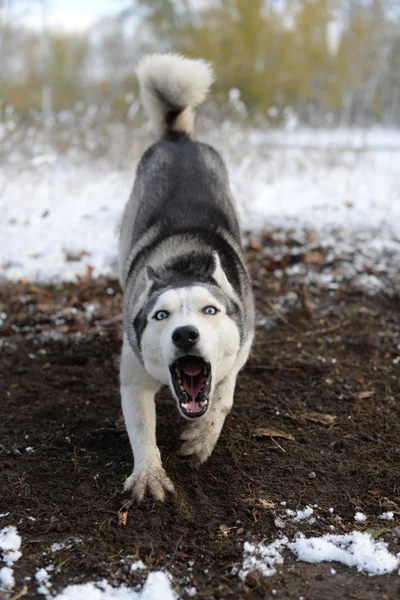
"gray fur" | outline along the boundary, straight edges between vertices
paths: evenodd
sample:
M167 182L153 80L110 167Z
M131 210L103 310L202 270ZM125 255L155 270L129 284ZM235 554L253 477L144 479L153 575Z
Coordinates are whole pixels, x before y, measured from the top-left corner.
M244 333L243 340L253 333L254 312L251 284L244 261L237 214L229 187L227 172L222 159L213 148L182 136L178 141L164 140L153 145L144 155L139 166L132 194L126 209L122 228L120 274L121 284L125 291L124 314L124 327L134 350L140 359L137 338L132 329L136 311L135 305L148 284L147 266L152 268L166 288L170 286L172 277L182 285L198 281L213 284L212 269L207 273L202 273L202 266L212 264L212 254L217 251L223 269L239 300L242 317L240 328ZM153 283L148 290L160 289L160 284ZM183 263L192 267L181 273Z

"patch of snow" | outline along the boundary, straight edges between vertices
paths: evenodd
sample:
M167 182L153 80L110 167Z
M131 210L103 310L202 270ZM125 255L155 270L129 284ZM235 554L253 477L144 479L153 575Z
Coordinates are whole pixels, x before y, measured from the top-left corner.
M290 550L299 560L312 563L328 562L338 562L350 567L355 567L360 572L371 575L379 575L391 573L400 567L400 554L396 556L388 551L386 543L374 540L369 534L356 531L342 535L327 534L322 536L307 538L301 535L291 542L285 537L276 540L269 545L244 543L244 551L242 569L238 571L240 577L243 581L251 571L257 571L264 576L273 576L276 572L276 566L284 563L282 552L286 549ZM331 569L331 574L336 574L335 569Z
M140 591L136 591L132 588L125 586L121 586L117 588L110 586L106 580L100 582L71 585L55 596L48 596L46 600L177 600L177 597L171 586L170 578L166 573L160 572L154 572L149 574L145 583Z
M394 514L392 511L389 511L385 512L380 515L379 514L379 519L386 520L393 520L394 518Z
M312 516L314 512L313 508L309 506L307 506L303 509L301 509L296 511L289 509L286 510L286 514L295 522L306 520L310 523L315 522L315 518L313 517Z
M2 559L7 566L0 569L0 586L10 590L14 587L15 583L12 566L22 555L20 551L21 543L21 538L15 526L9 526L4 528L0 532L0 549L2 553Z
M0 531L0 549L3 554L2 558L6 565L10 567L22 556L20 549L22 540L15 526L8 526Z
M10 513L8 512L6 513L4 513L0 514L0 518L3 518L9 515Z
M137 572L135 571L147 569L146 568L146 565L144 564L142 560L138 560L130 566L130 573Z
M64 542L58 543L53 543L49 550L53 553L55 553L64 549L70 549L75 545L84 541L80 538L76 537L66 539Z
M274 575L276 572L276 565L281 565L284 561L281 552L286 546L288 542L288 538L284 537L282 539L278 539L266 546L262 544L255 545L245 541L242 569L239 572L239 577L243 580L245 580L248 574L253 571L258 571L264 576L268 577Z
M365 522L367 519L366 515L364 513L360 512L356 512L354 518L355 521L358 522Z
M39 585L37 589L37 593L44 595L48 595L53 584L50 581L50 574L54 569L54 565L50 565L45 568L38 569L35 574L35 579Z
M15 585L15 580L13 574L13 569L9 567L2 567L0 570L0 587L2 587L8 589L12 589Z
M339 562L350 567L355 567L358 571L372 575L380 575L390 573L400 567L400 556L395 556L388 551L386 543L374 540L369 534L356 531L351 533L340 535L327 534L323 536L310 538L300 537L286 546L302 561L317 563L327 561Z

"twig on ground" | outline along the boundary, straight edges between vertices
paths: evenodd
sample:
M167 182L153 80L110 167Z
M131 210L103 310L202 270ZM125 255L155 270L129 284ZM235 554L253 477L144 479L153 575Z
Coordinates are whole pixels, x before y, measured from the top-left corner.
M330 327L312 330L305 333L304 335L308 337L314 335L330 333L336 331L341 328L350 324L352 320L348 319L335 325Z
M20 592L19 592L10 598L10 600L17 600L27 594L28 590L28 587L25 585L24 585Z
M308 600L308 598L309 598L312 591L312 587L309 587L309 588L305 596L304 595L304 600Z
M272 310L278 319L285 323L286 325L292 329L297 332L301 331L295 326L289 322L286 318L276 307L270 300L266 299L266 301L268 305Z
M285 371L291 371L298 372L302 369L282 366L280 365L275 366L261 365L250 364L252 363L248 364L247 364L245 368L248 369L255 370L259 370L276 371L276 370L280 371L284 370Z

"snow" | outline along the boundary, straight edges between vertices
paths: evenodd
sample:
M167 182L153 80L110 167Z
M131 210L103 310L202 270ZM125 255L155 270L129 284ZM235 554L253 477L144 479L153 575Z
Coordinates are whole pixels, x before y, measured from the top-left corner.
M9 567L2 567L0 570L0 587L2 587L8 589L12 589L15 585L15 580L13 574L13 569Z
M3 553L2 560L10 567L21 557L21 553L19 550L21 546L21 538L19 535L15 526L9 526L0 530L0 549Z
M315 519L311 519L312 516L314 511L312 507L308 506L306 506L306 508L295 511L288 509L286 510L286 514L290 517L291 517L294 522L302 521L303 520L307 520L310 522L315 522Z
M388 551L387 544L374 540L369 534L355 531L348 534L340 535L327 534L323 536L311 538L300 537L286 546L302 561L317 563L327 561L339 562L350 567L355 567L358 571L372 575L379 575L389 573L400 567L400 556L395 556Z
M55 553L61 550L65 549L69 549L73 548L73 546L82 542L83 541L81 538L75 537L70 537L72 538L67 538L65 541L57 543L53 543L50 548L51 553Z
M22 555L20 551L21 543L22 541L15 526L10 526L3 528L0 532L0 549L2 553L1 557L7 566L0 568L0 586L10 590L14 587L15 583L12 566Z
M238 573L243 581L251 571L258 571L264 576L270 576L276 574L276 566L284 563L282 552L286 549L290 550L299 560L311 563L330 562L338 562L350 567L354 567L360 572L371 575L379 575L391 573L400 567L400 555L395 556L388 551L386 543L374 540L369 534L356 531L341 535L327 534L322 536L307 538L301 535L291 542L285 537L276 540L269 545L244 543L244 548L242 569ZM336 574L335 570L331 568L331 574Z
M243 580L245 580L248 574L253 571L257 571L266 577L274 575L276 572L276 565L282 565L284 560L280 552L284 549L288 542L288 538L284 537L279 539L266 546L262 544L256 545L245 542L244 547L244 555L242 568L239 572L239 577Z
M143 587L140 591L136 591L132 588L125 586L114 588L108 584L105 580L95 583L88 583L68 586L61 592L55 596L48 596L46 600L146 600L177 600L177 596L171 587L169 576L165 573L161 572L154 572L149 574Z
M41 568L36 571L35 576L36 581L39 585L37 589L37 593L44 595L48 595L53 584L50 581L50 574L54 569L54 565L49 565L45 568Z
M358 522L365 522L367 519L366 515L364 513L360 512L356 512L354 518L355 521Z
M147 569L146 568L146 565L140 560L139 560L134 563L131 564L130 569L130 573L137 572L135 571Z
M171 576L167 573L159 571L149 573L143 587L139 590L125 586L113 587L106 581L88 583L68 586L58 594L51 593L52 584L50 580L54 565L50 564L35 571L34 579L38 585L37 593L45 596L47 600L177 600L177 597L171 586ZM20 550L22 539L13 525L0 530L0 549L2 553L1 559L8 565L0 568L0 588L9 590L16 586L12 566L21 556ZM56 552L64 548L70 548L81 541L79 538L71 538L63 543L54 543L51 547L51 552ZM131 572L146 569L143 561L139 560L131 565Z
M190 597L195 597L197 593L197 591L196 587L192 586L193 587L187 587L185 590L186 594Z
M393 520L394 518L394 514L392 511L389 511L385 512L380 515L379 516L380 519L385 520Z
M379 129L351 130L245 131L227 123L219 130L206 132L202 139L213 144L222 152L230 172L231 182L245 229L276 228L314 231L325 246L351 255L362 285L374 290L382 289L380 279L373 273L362 273L363 268L372 264L384 270L397 264L400 256L400 186L398 178L398 166L400 158L400 131ZM0 170L0 237L2 244L0 275L11 280L22 278L39 281L58 280L74 280L77 275L83 275L90 264L94 275L116 275L118 226L132 186L134 168L119 170L88 158L81 161L46 151L29 161L3 164ZM328 272L328 284L336 285Z

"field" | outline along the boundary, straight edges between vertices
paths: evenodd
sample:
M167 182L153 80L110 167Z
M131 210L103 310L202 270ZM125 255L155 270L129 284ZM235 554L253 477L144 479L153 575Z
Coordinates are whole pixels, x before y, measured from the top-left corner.
M57 597L63 600L191 598L219 599L255 598L395 600L400 594L400 313L398 268L400 229L397 135L381 133L370 141L365 137L299 135L277 140L254 132L246 137L248 152L238 155L232 139L228 159L247 234L244 240L256 295L257 331L251 358L239 377L234 407L211 459L201 467L176 453L183 424L167 389L158 396L158 440L165 467L178 492L162 506L148 499L138 506L122 493L123 482L133 468L130 449L120 412L118 388L118 357L121 341L121 292L114 273L117 224L133 175L128 169L107 171L102 181L98 163L78 165L68 158L48 157L25 169L12 161L0 170L3 246L0 328L2 398L0 500L0 597L4 599ZM307 554L300 551L299 533L313 540ZM334 536L322 547L315 538Z

